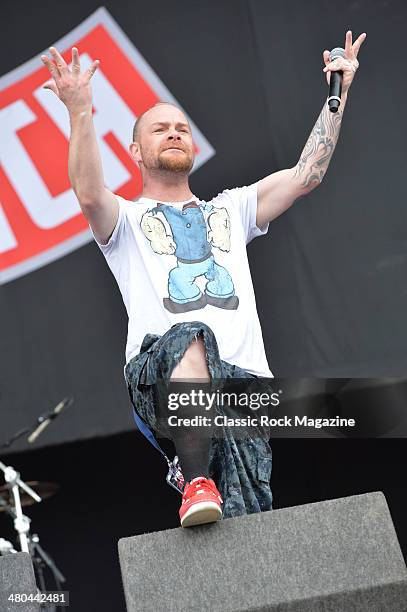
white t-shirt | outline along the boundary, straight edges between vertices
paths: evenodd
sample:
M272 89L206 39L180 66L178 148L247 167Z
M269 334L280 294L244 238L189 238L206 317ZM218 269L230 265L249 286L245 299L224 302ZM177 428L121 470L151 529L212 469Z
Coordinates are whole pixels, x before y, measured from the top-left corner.
M106 246L97 242L118 284L128 315L128 333L126 351L126 364L139 352L145 333L162 335L176 323L187 321L201 321L212 329L218 343L220 358L258 376L272 377L266 358L247 255L246 246L252 239L268 232L269 223L262 230L256 226L257 184L246 187L227 189L208 202L195 198L182 202L159 202L142 196L135 203L116 196L119 203L119 217L113 232ZM195 302L199 309L187 310Z

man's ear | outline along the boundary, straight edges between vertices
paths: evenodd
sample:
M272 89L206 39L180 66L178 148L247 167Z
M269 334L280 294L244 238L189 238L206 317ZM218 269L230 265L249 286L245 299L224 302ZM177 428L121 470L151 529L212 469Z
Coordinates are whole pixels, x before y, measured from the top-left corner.
M132 158L139 167L139 164L142 160L141 156L139 143L135 142L134 142L130 144L129 149L130 154Z

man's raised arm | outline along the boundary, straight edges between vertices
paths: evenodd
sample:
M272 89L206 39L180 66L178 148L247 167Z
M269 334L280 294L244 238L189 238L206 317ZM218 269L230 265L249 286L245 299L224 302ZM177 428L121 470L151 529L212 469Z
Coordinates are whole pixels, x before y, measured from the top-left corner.
M90 81L99 64L98 60L94 61L87 71L81 73L79 54L76 48L72 48L72 69L71 71L57 49L51 46L50 51L53 61L44 55L40 57L50 71L51 79L45 83L43 87L52 90L66 106L69 113L71 128L68 165L70 182L77 197L83 213L91 226L97 240L102 243L107 243L109 238L113 231L118 219L119 205L115 195L105 187L104 182L102 165L92 118L92 95Z
M352 32L346 32L345 50L345 56L337 59L333 62L329 62L329 51L324 51L323 56L328 84L330 79L330 71L343 71L342 84L341 104L337 113L332 113L325 103L296 165L292 168L285 169L274 173L259 181L257 185L257 206L256 225L261 228L286 210L299 198L307 194L320 184L326 172L337 142L341 125L343 112L347 99L348 91L358 67L357 55L361 45L366 37L365 33L361 34L352 46Z

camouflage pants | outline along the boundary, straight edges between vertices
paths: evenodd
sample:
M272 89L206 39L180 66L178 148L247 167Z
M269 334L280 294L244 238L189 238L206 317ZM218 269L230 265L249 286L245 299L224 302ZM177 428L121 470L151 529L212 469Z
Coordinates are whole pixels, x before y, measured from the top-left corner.
M199 335L204 339L208 369L212 379L243 378L258 378L238 367L220 359L217 342L213 331L205 324L198 321L177 323L161 336L146 333L139 353L126 365L125 374L131 401L138 414L151 430L157 434L162 436L157 417L157 407L154 399L153 386L159 380L169 380L174 369L193 340ZM272 461L271 449L267 437L235 438L231 427L225 426L222 437L211 439L209 463L209 474L216 484L224 501L223 517L228 518L272 509L272 495L270 484Z

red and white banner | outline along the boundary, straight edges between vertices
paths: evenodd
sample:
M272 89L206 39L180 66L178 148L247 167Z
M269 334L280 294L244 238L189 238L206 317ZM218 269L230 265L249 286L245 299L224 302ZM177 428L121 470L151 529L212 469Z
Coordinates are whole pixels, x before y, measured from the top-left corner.
M0 285L43 266L93 240L89 228L69 183L67 166L69 135L69 120L66 108L53 93L41 87L50 75L39 58L44 51L0 79ZM141 176L128 151L135 119L146 109L160 100L170 101L182 107L143 58L136 48L105 9L101 8L57 43L49 44L57 47L66 61L71 62L71 46L78 47L82 69L87 68L95 58L100 60L100 65L92 79L94 122L104 170L105 182L109 189L133 201L141 191ZM214 155L214 150L186 113L191 124L196 150L195 170Z

